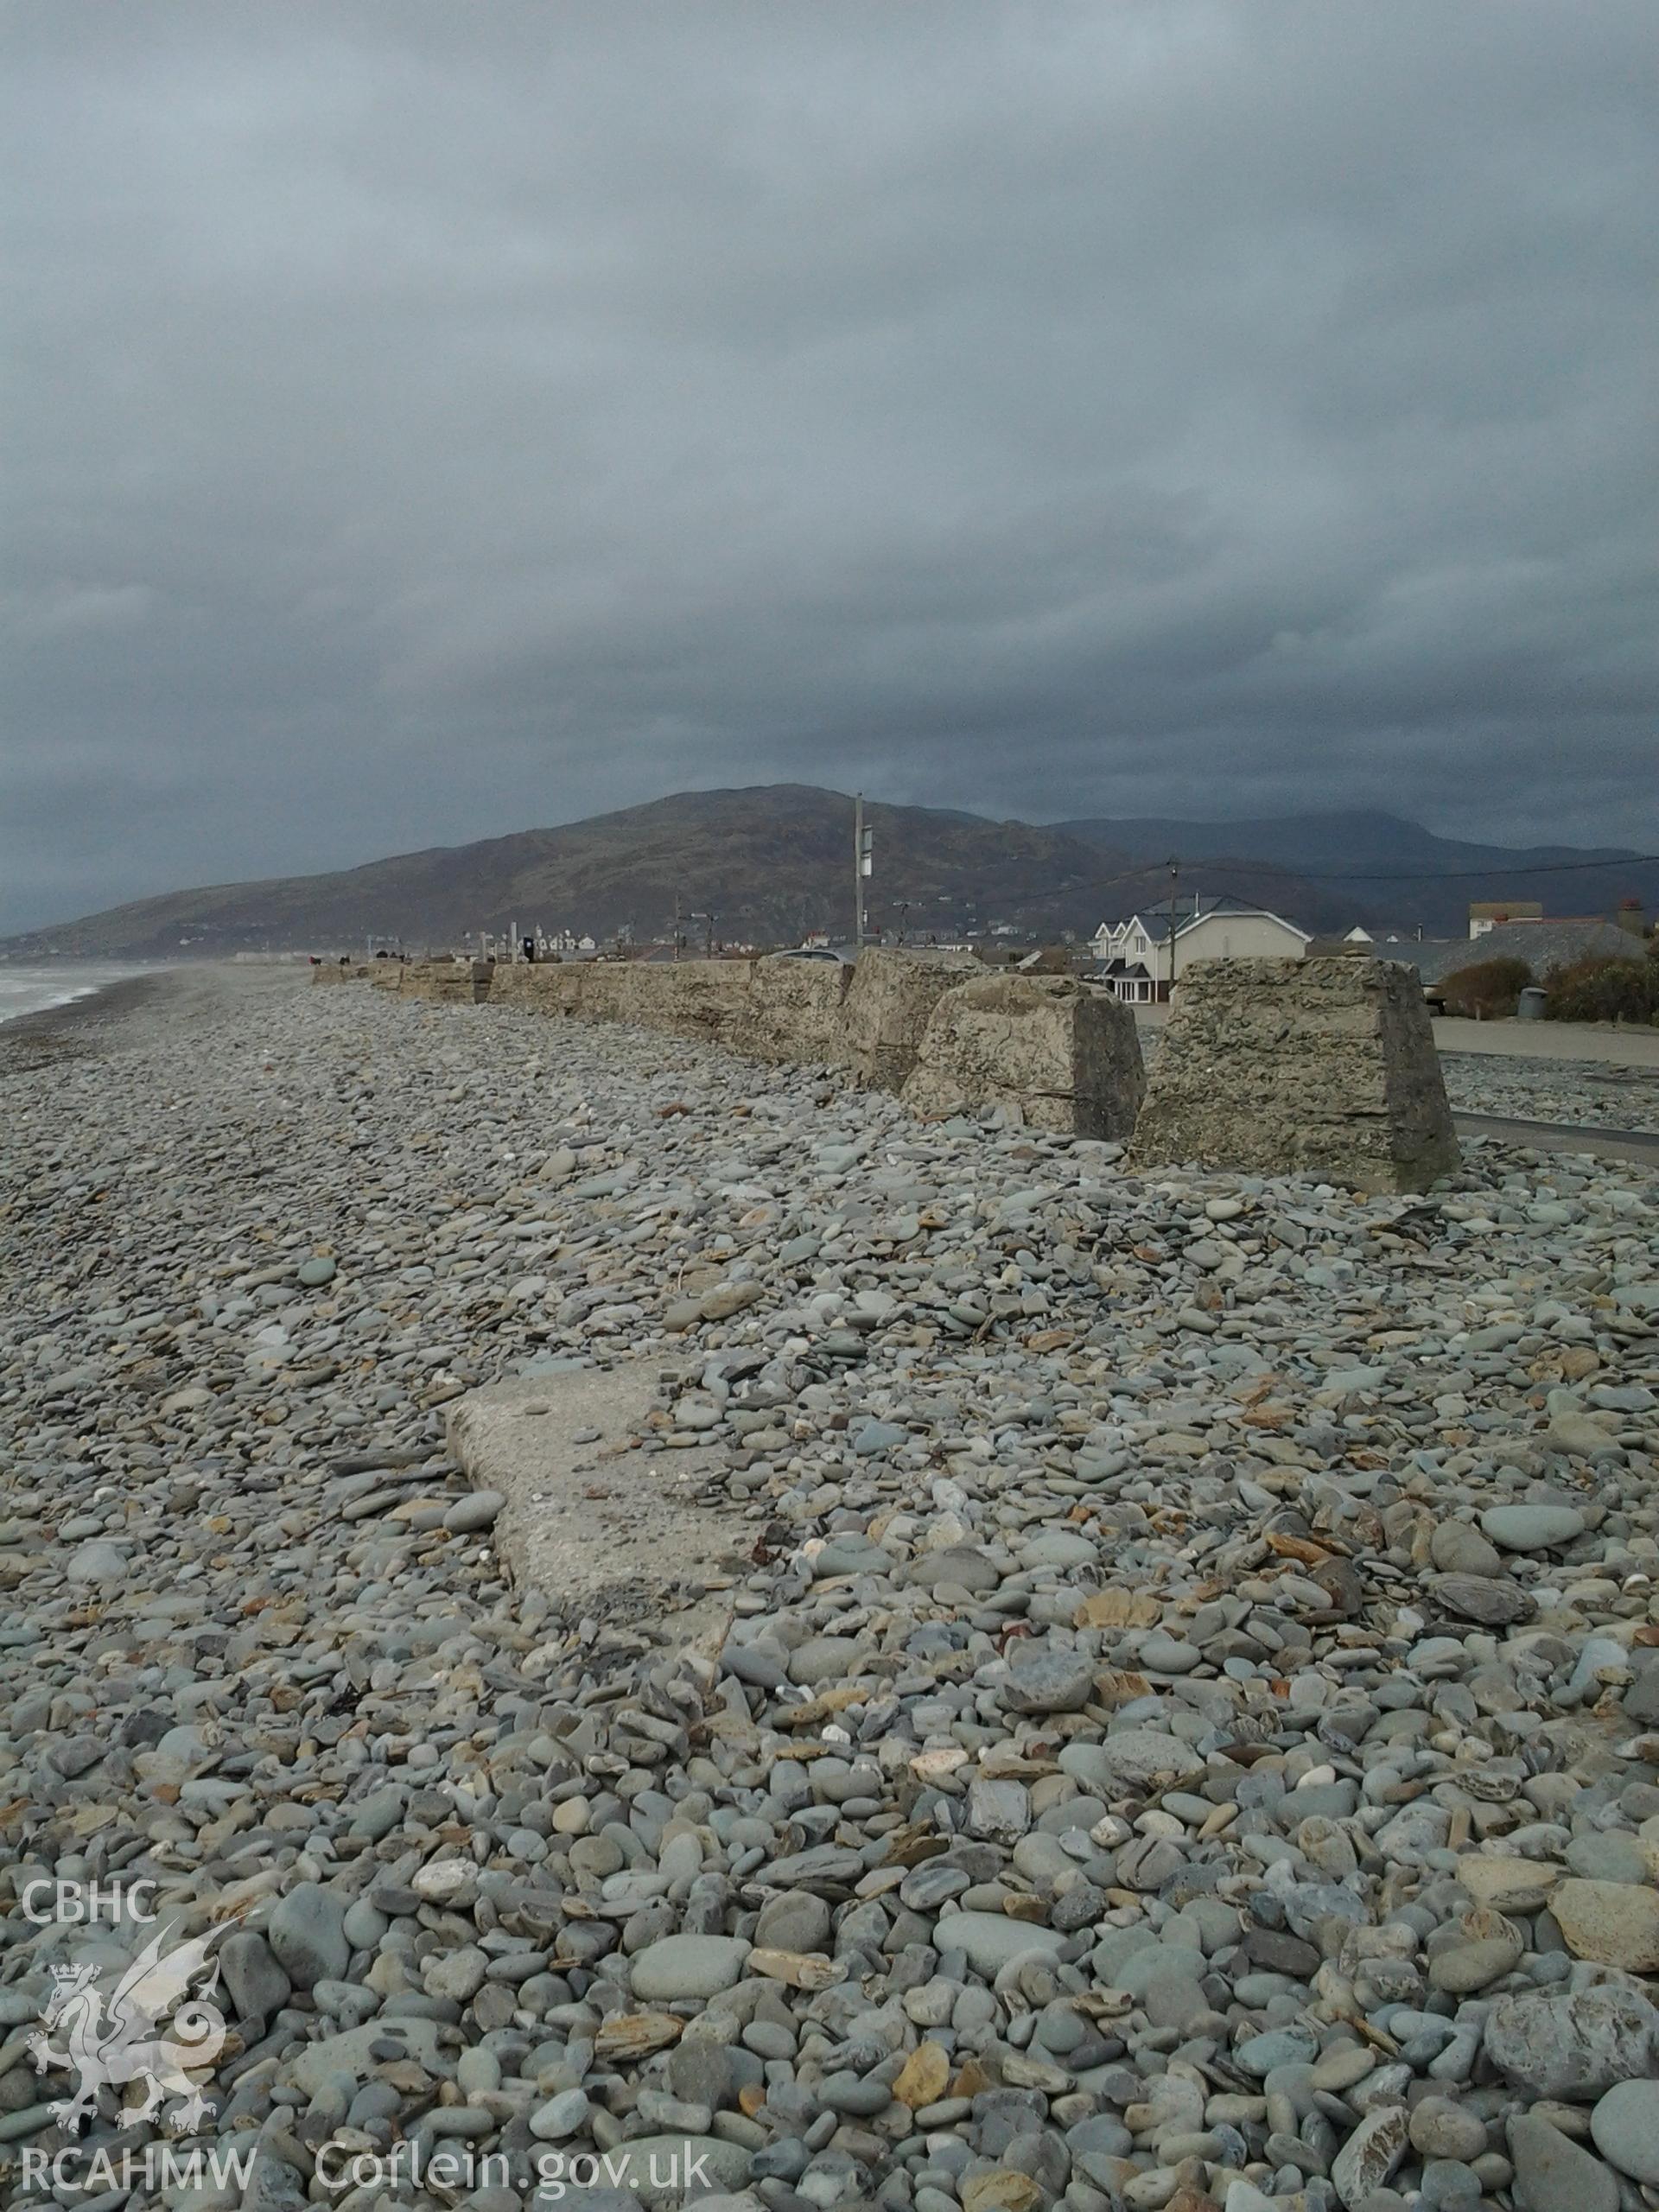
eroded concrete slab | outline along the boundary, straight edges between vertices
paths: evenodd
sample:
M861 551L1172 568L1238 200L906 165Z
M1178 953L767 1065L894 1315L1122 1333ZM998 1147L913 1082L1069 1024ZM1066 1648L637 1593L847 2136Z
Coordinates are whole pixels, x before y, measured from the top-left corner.
M737 1514L695 1502L724 1459L717 1450L696 1446L652 1452L642 1448L651 1415L658 1409L656 1363L639 1361L615 1369L556 1370L486 1386L454 1402L447 1419L450 1448L476 1489L499 1491L506 1500L494 1525L493 1542L512 1582L543 1592L562 1619L659 1618L685 1646L717 1649L729 1624L730 1609L722 1586L741 1569L754 1535Z

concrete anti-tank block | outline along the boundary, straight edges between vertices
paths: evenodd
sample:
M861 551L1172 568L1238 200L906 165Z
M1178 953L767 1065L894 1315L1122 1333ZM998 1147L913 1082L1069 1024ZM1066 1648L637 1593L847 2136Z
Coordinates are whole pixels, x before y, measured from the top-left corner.
M1187 1163L1247 1173L1312 1176L1376 1192L1418 1191L1459 1167L1459 1156L1433 1033L1417 973L1402 963L1344 958L1217 961L1196 963L1178 983L1171 1016L1154 1062L1128 1160L1137 1170Z
M616 1021L711 1042L724 1042L726 1031L747 1001L749 992L749 964L747 961L677 963L518 963L499 966L490 997L493 1004L597 1021Z
M487 965L468 962L442 961L414 964L404 969L403 994L432 1003L478 1003L489 994Z
M579 964L517 963L498 963L490 993L490 1004L549 1015L569 1017L576 1012L585 969Z
M846 1050L858 1086L899 1092L915 1066L924 1033L933 1008L943 995L981 971L965 959L872 947L860 953L847 994L845 1011Z
M901 1093L903 1103L917 1114L946 1115L994 1106L1015 1111L1032 1128L1114 1141L1128 1140L1145 1090L1145 1075L1133 1014L1109 994L1069 977L1001 974L959 983L938 999L926 1022L916 1065Z
M637 1021L643 995L634 977L640 972L624 963L607 961L585 963L576 1010L580 1019L594 1021Z
M721 1040L730 1050L777 1064L845 1065L848 1051L843 1014L851 969L842 963L772 955L753 962L747 994L736 1010Z
M652 971L664 977L660 1006L652 1017L652 1024L673 1034L712 1044L728 1044L733 1028L745 1018L750 999L752 963L748 959L716 960L676 963Z

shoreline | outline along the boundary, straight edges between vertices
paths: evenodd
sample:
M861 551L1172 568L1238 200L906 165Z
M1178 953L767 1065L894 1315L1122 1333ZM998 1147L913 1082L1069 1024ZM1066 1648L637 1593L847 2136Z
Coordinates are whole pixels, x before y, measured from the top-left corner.
M83 1058L106 1042L162 1040L202 1013L223 1013L261 998L275 999L301 987L311 971L283 967L239 966L231 962L205 962L165 967L115 979L79 996L0 1024L0 1077L63 1059Z
M148 974L117 979L71 999L0 1023L0 1076L16 1067L35 1068L48 1058L91 1049L86 1039L88 1033L121 1022L156 1000L164 988L165 974Z

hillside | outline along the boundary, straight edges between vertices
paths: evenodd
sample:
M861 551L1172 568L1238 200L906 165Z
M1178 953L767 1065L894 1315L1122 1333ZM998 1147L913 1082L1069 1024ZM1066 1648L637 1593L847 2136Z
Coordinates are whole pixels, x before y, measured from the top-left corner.
M718 938L759 944L791 943L813 928L843 933L850 927L852 802L846 796L810 786L779 785L683 793L576 823L401 855L332 874L213 887L151 898L3 942L0 952L123 958L221 955L252 948L330 950L360 944L371 934L438 946L512 922L652 939L669 931L677 896L683 914L713 912ZM1391 816L1308 816L1243 823L1087 820L1049 825L993 821L959 811L868 804L877 856L868 899L873 923L925 938L1010 924L1038 935L1080 932L1168 893L1167 855L1182 855L1181 893L1225 892L1257 900L1319 932L1363 918L1456 929L1471 897L1542 896L1556 911L1595 911L1631 891L1659 904L1659 868L1617 861L1583 874L1534 877L1560 848L1517 853L1446 842ZM1487 871L1473 880L1440 884L1412 878L1458 868Z
M666 933L678 898L683 913L714 912L720 937L757 943L796 942L806 929L850 929L852 801L840 795L799 785L685 793L569 825L407 855L335 874L204 888L144 900L9 942L4 950L130 957L222 952L262 945L322 949L360 942L370 933L439 944L480 928L503 930L511 922L586 930L604 939L625 927L642 940ZM1094 886L1109 869L1093 846L1050 829L875 804L866 810L878 847L872 914L908 899L912 930L950 932L1007 918L1046 931L1096 918Z

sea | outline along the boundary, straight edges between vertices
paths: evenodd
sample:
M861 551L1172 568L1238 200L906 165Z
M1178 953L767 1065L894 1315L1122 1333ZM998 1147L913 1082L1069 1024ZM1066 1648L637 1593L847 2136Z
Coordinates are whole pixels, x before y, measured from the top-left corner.
M60 960L35 963L0 962L0 1024L79 1000L143 970L132 965Z

